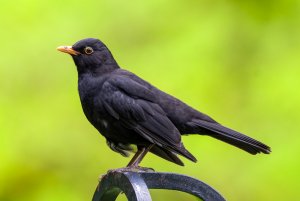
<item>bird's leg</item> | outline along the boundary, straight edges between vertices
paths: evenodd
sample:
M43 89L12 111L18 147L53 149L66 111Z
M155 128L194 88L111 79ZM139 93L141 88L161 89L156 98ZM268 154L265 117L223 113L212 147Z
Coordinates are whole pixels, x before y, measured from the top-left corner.
M138 150L129 163L125 168L121 168L117 169L109 170L108 173L121 172L131 171L138 172L142 171L143 172L154 172L154 169L150 168L138 167L139 164L145 156L150 150L154 145L155 144L152 144L146 147L142 147L138 146ZM102 178L107 175L103 175L99 178L100 182Z
M129 168L137 168L139 164L145 156L150 150L154 145L155 144L152 144L147 147L138 147L138 151L136 153L130 161L128 165L126 166Z

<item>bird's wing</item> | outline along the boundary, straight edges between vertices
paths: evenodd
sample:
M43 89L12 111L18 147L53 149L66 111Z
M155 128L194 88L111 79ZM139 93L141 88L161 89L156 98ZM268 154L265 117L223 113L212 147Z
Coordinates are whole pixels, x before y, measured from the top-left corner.
M193 161L197 160L186 150L181 142L181 137L179 132L173 123L171 122L162 109L156 102L156 98L152 91L128 77L120 76L113 76L104 82L101 91L101 98L102 104L108 113L116 119L123 123L126 127L133 130L149 142L173 151L186 157Z

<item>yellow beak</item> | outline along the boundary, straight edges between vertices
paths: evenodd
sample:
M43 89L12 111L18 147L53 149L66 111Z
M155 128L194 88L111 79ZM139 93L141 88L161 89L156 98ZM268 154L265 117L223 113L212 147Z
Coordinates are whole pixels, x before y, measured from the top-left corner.
M58 47L57 48L58 52L59 51L73 55L76 55L81 54L73 49L72 50L72 46L60 46Z

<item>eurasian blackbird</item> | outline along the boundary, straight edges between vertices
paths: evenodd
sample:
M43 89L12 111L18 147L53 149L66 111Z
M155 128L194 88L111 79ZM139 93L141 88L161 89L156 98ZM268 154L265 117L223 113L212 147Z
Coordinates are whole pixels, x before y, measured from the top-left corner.
M77 67L78 75L78 88L81 102L84 113L91 124L106 138L108 146L114 151L119 153L124 156L129 156L129 153L134 151L132 145L136 145L137 149L136 153L129 163L127 167L137 167L148 151L154 154L179 165L184 165L177 155L181 155L196 163L196 158L186 149L181 141L181 135L193 134L208 135L215 138L235 146L252 154L263 153L268 154L271 152L270 147L258 141L238 132L223 126L208 116L196 110L172 96L160 90L131 72L121 69L106 46L100 40L92 38L87 38L77 42L72 46L61 46L57 48L59 51L67 53L71 55Z

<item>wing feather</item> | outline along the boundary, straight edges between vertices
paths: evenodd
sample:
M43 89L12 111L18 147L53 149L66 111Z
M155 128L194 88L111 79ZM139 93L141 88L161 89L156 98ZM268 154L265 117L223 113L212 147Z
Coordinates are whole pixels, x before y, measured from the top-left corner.
M101 99L103 102L104 107L111 116L119 120L128 128L133 130L149 142L165 148L165 149L173 151L182 155L194 161L196 160L184 147L181 141L181 136L178 130L168 117L160 106L156 102L155 95L148 89L142 85L127 77L121 76L115 76L105 81L102 87L103 95Z

